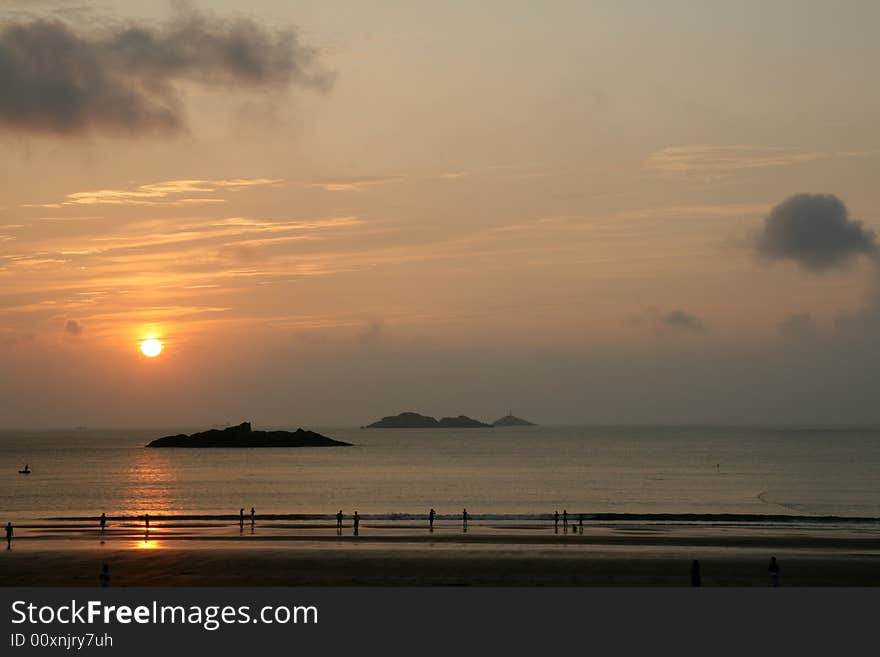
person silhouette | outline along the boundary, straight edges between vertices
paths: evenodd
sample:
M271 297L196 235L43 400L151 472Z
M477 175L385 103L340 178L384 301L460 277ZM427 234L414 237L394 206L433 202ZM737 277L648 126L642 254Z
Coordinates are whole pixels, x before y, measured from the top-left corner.
M243 529L244 523L244 508L240 508L240 529L244 530Z
M564 533L566 533L567 535L568 525L568 519L567 510L564 509L563 514L563 527Z
M111 577L108 563L104 563L101 571L99 575L99 581L101 587L108 587L110 584Z
M691 587L701 587L701 569L700 564L698 560L694 559L691 566L690 573Z
M106 525L106 515L103 511L102 513L99 520L100 524L100 529L102 533L104 532Z
M354 536L359 536L359 527L360 517L357 511L355 511L353 517L353 532Z
M146 541L149 535L150 522L150 518L148 513L144 515L145 531L145 541Z
M434 508L431 508L428 515L429 521L429 531L433 533L435 515L436 515Z
M559 516L558 510L554 512L554 530L558 535Z
M583 514L579 514L578 517L578 532L579 534L583 534Z
M7 549L11 549L11 544L13 536L13 526L11 522L7 522L6 528L5 528L7 544Z
M776 557L772 555L768 568L768 572L770 573L771 581L771 585L774 587L780 587L780 567Z
M336 515L336 523L337 534L340 535L342 534L343 524L343 513L341 508Z
M463 522L463 532L467 532L468 528L468 520L469 518L468 513L466 508L463 508L462 518Z

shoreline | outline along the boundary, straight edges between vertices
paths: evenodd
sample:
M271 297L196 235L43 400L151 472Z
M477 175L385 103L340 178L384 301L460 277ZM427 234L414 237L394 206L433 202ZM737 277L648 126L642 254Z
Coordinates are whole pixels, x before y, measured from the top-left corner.
M880 528L880 517L862 516L732 513L585 513L571 512L568 517L573 524L581 515L586 523L614 522L724 523L787 524L877 524ZM476 521L503 521L524 520L548 524L553 522L553 513L469 513L469 519ZM186 520L239 520L239 515L232 513L159 514L150 513L151 520L177 521ZM335 520L336 513L272 513L255 515L257 521L289 520ZM399 512L395 513L360 513L362 520L375 520L392 521L408 520L428 522L428 513ZM97 522L100 516L88 515L50 516L35 519L34 522L48 521L67 522ZM143 520L143 514L107 515L107 521L136 522ZM461 517L460 513L450 514L436 513L435 519L452 522L459 521Z
M247 515L240 524L238 516L214 516L209 520L188 516L151 516L148 529L141 520L130 518L120 521L109 517L106 529L101 530L96 519L33 521L14 524L14 546L35 545L47 550L56 545L71 549L124 542L134 545L141 541L161 542L165 545L199 545L207 549L220 546L292 545L306 543L334 546L375 543L402 546L449 545L465 548L470 545L520 546L537 548L559 546L582 549L633 547L691 547L844 550L880 553L880 523L818 522L785 523L634 521L585 522L580 533L577 522L559 523L557 528L548 520L480 520L478 516L469 516L469 530L463 533L461 520L436 519L433 530L422 518L386 520L361 515L359 536L354 536L350 517L344 519L340 527L323 517L304 515L271 520L256 515L254 525Z
M430 534L423 530L407 533L378 531L374 528L362 527L360 536L352 536L350 527L344 527L345 533L340 537L331 528L319 533L306 529L300 534L250 534L247 528L243 534L203 534L169 533L158 527L147 534L142 531L107 531L102 536L99 530L89 530L88 535L72 536L60 532L29 536L16 536L12 547L41 546L43 550L60 549L72 550L91 549L98 542L112 545L124 542L136 548L139 542L168 544L198 544L202 549L209 550L221 545L237 544L236 547L256 547L263 545L319 544L334 547L371 544L412 546L425 545L471 546L486 545L502 547L521 546L579 548L689 548L841 550L880 554L880 536L833 536L757 534L670 534L639 530L623 533L552 534L538 535L517 533L497 534L438 532Z

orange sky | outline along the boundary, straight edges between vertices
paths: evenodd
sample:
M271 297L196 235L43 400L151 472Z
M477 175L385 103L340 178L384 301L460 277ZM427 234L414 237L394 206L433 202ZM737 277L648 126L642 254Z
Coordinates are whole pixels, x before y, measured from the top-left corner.
M876 4L858 4L829 24L826 3L803 2L795 16L761 3L674 3L657 15L649 3L555 3L539 8L532 3L369 3L289 3L256 0L245 15L230 2L215 2L201 29L224 36L234 15L271 34L294 24L311 78L290 78L290 69L246 79L204 61L160 79L182 124L173 130L117 125L101 113L86 128L66 131L0 117L0 364L4 368L0 422L7 424L166 424L213 421L360 423L410 406L434 414L468 412L487 418L513 406L544 421L686 420L696 402L701 420L726 419L750 408L746 381L769 380L762 368L772 353L783 381L792 375L784 330L792 316L808 315L824 347L816 367L847 391L836 370L874 357L873 347L841 357L841 317L873 309L872 266L865 258L816 274L789 262L764 263L755 255L754 238L773 207L795 193L834 193L867 228L879 227L877 89L873 67L879 49L866 27L880 18ZM94 2L81 12L65 11L64 3L0 2L0 28L50 17L87 40L138 25L167 34L168 6L143 10L134 2ZM680 396L632 407L633 381L643 399L663 387L658 362L679 362ZM814 402L810 388L789 408L760 407L754 418L790 420ZM147 335L163 338L167 350L148 362L137 345ZM728 378L715 397L705 397L712 364ZM613 391L602 386L614 371L627 374ZM879 421L866 401L852 417ZM826 417L839 420L840 398L833 398Z

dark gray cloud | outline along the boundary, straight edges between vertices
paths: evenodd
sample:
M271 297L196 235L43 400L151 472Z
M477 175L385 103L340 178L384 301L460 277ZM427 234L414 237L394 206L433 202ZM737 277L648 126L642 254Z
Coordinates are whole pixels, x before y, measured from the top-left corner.
M697 316L680 309L676 309L669 311L662 311L658 309L650 309L630 318L630 323L634 326L641 326L652 330L658 337L673 331L695 333L702 333L707 331L705 323Z
M768 216L756 243L756 248L759 255L771 261L790 260L808 270L818 272L844 267L860 255L877 256L878 248L874 232L867 228L859 221L852 220L844 203L834 195L824 194L798 194L787 199L775 207Z
M186 128L183 88L188 83L234 91L241 90L282 91L294 87L327 90L334 78L321 67L315 49L302 45L293 27L273 32L246 18L225 19L201 14L183 7L164 25L129 24L95 31L78 30L59 20L41 18L8 22L0 30L0 129L36 133L79 134L89 132L114 133L177 133Z
M64 329L67 333L74 335L79 335L82 333L83 329L82 325L77 321L73 319L69 319L66 323Z
M814 317L809 313L797 313L788 316L778 324L778 329L780 336L786 339L802 340L815 338L818 334L818 326Z
M25 333L5 332L0 329L0 346L14 347L20 344L24 344L33 342L36 336L32 333Z
M383 337L385 332L384 327L384 323L380 320L375 320L370 322L358 332L357 337L358 341L362 344L373 344L379 342Z
M704 332L706 329L704 322L699 318L682 310L678 309L669 312L661 316L660 320L664 325L672 328L695 332Z

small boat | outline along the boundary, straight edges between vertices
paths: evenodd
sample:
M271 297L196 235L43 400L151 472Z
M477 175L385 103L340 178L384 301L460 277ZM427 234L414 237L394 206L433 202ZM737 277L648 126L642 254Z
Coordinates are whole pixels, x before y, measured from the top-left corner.
M21 474L25 474L26 475L31 473L32 472L29 467L29 465L25 465L24 469L18 471L20 475Z

